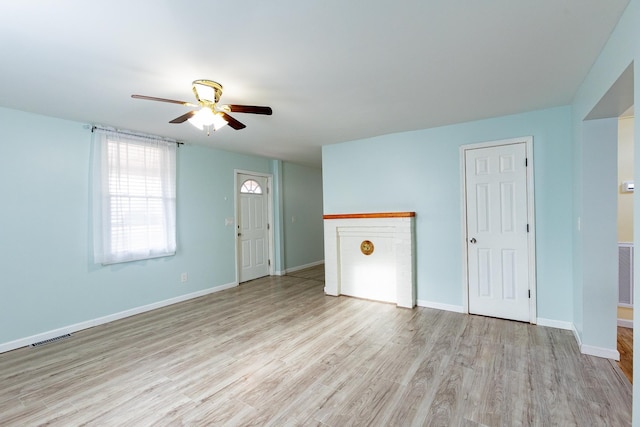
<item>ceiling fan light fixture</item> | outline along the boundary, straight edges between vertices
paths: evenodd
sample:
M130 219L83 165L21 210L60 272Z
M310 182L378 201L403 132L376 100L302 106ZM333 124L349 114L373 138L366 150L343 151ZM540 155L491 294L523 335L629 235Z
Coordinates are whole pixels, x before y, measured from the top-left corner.
M225 119L221 113L216 112L215 114L214 112L214 119L213 126L216 131L227 125L229 123Z
M222 85L214 81L205 79L201 79L192 81L192 90L198 102L198 105L188 102L171 99L132 94L131 97L137 99L142 99L177 104L190 107L200 107L200 110L192 110L168 122L176 125L182 123L188 120L192 125L200 130L206 130L208 135L212 128L214 131L228 125L235 130L245 129L246 125L234 118L228 113L244 113L266 115L272 115L272 109L266 106L244 105L233 104L229 105L218 105L219 100L223 90Z
M207 126L208 127L212 126L215 131L223 127L228 124L228 123L220 113L216 112L214 113L211 109L207 107L203 107L194 115L190 118L188 120L192 125L200 130L204 130Z

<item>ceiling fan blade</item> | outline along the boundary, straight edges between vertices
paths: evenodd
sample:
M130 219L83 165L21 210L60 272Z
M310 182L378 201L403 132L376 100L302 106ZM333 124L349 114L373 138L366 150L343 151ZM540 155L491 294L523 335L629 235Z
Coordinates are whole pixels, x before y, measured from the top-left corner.
M258 114L267 115L272 115L272 111L271 107L263 106L238 105L231 104L232 105L227 105L231 111L229 112L246 113Z
M188 102L182 101L163 98L140 95L134 94L130 96L135 99L140 99L144 100L157 101L177 104L187 106L193 107L197 107L198 105Z
M236 130L244 129L247 126L245 125L224 112L221 112L221 113L226 121L228 122L229 126Z
M170 121L169 123L183 123L194 115L195 115L197 111L193 110L195 111L190 111Z

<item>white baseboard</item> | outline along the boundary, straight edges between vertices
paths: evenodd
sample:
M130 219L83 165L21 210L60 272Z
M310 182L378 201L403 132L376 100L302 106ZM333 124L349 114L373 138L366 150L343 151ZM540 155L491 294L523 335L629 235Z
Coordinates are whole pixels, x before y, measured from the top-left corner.
M321 261L318 261L303 265L289 268L284 270L283 272L284 274L283 275L313 267L324 264L324 260L319 260Z
M633 329L633 320L623 319L617 319L617 325L622 327L629 328Z
M440 303L423 300L418 300L417 303L418 306L423 307L437 309L445 311L448 311L460 313L464 313L464 307L462 306L447 304Z
M614 349L604 348L586 345L582 344L580 348L581 353L583 354L600 357L604 358L611 359L618 361L620 360L620 353Z
M618 361L620 360L620 353L616 349L612 349L599 347L583 344L581 340L580 335L573 324L572 330L573 332L581 353L584 354L598 357L610 359Z
M170 305L196 298L238 286L238 283L230 283L176 297L123 311L98 318L78 323L27 337L4 343L0 343L0 353L6 352L38 342L68 334L132 316Z
M550 319L541 318L537 318L537 325L540 326L551 327L559 329L568 330L574 330L574 326L572 322L562 321Z
M571 329L573 332L575 338L580 349L582 347L582 343L580 335L577 330L574 323L573 325L572 323L572 327Z

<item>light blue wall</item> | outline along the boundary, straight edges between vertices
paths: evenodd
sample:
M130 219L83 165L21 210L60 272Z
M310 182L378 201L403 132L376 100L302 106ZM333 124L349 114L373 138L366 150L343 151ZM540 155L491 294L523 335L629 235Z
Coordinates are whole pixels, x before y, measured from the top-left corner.
M320 168L314 168L285 162L282 169L283 181L283 191L285 195L283 208L285 261L285 269L293 269L322 261L324 257L324 243L322 213L323 209L322 186L322 172ZM322 244L310 244L310 242L321 242Z
M92 263L89 177L91 133L79 123L0 108L0 143L5 152L0 158L0 192L2 199L0 216L0 345L113 314L218 286L236 283L234 226L225 226L225 218L234 218L234 168L273 174L273 160L255 156L237 154L195 145L183 145L177 151L177 228L178 248L176 256L103 267ZM305 240L303 251L316 242L316 251L322 253L321 241ZM289 209L297 210L296 204L306 205L305 200L295 198L287 203ZM180 283L181 272L188 272L188 283ZM319 207L316 216L323 214Z
M536 197L538 317L558 321L572 321L572 236L571 232L572 192L571 108L563 107L425 130L395 134L323 147L324 214L363 212L416 211L418 300L458 306L463 306L461 193L460 145L525 136L534 136L534 173Z
M283 162L280 160L272 160L273 180L274 202L273 206L275 227L274 232L274 248L275 252L274 257L274 274L279 275L284 274L285 270L284 255L284 223L283 210L284 203L282 198L283 192L283 178L282 174Z
M578 223L582 210L577 208L582 205L582 176L583 172L582 161L582 145L575 142L581 138L582 130L581 124L578 128L574 126L573 151L573 189L572 196L573 208L571 229L572 233L573 251L572 255L573 265L573 281L572 285L574 306L573 321L573 326L579 337L582 337L584 332L583 307L582 303L583 297L582 283L584 277L582 269L583 243L582 233L578 232ZM572 110L573 117L575 117L575 110Z
M618 119L616 118L593 120L584 123L581 143L582 147L582 176L581 183L585 191L582 198L581 230L583 246L582 251L582 300L575 300L575 306L582 305L582 342L586 345L615 351L617 344L617 305L618 299L617 206L617 169Z

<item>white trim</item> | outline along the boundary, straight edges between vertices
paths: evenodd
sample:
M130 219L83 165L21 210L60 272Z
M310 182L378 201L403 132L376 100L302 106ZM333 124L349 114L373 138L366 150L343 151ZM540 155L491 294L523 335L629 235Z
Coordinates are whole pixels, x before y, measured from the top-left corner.
M303 265L290 268L284 270L281 275L286 275L286 274L302 270L320 265L324 264L324 260L321 260L314 262Z
M617 326L633 329L633 320L623 319L618 318L617 321Z
M234 210L235 214L234 235L235 248L236 282L240 281L240 265L239 248L237 235L238 229L240 211L238 206L239 202L238 193L239 195L238 178L239 174L255 176L267 179L267 190L266 194L268 203L268 222L269 226L268 235L268 247L270 264L268 269L269 275L275 275L275 245L274 230L275 228L273 198L274 198L273 183L273 174L238 169L234 169Z
M614 349L610 349L587 345L583 344L581 340L580 335L577 330L574 323L572 329L575 338L579 347L581 354L583 354L615 360L618 361L620 360L620 353Z
M572 326L571 330L572 330L577 343L580 349L582 347L582 343L580 335L578 332L577 327L576 329L575 324L572 324Z
M580 350L582 354L594 356L604 358L611 359L616 361L620 361L620 354L617 350L599 347L586 345L580 345Z
M461 232L462 240L461 244L462 248L462 267L463 309L462 313L469 314L469 301L468 278L468 248L467 243L468 239L467 230L467 217L466 196L467 192L466 183L466 170L465 149L466 145L464 145L459 147L460 171L461 193L460 192L461 202Z
M370 235L381 236L389 240L390 244L385 256L389 265L394 265L394 271L390 273L389 282L365 283L359 282L364 286L374 286L370 289L357 293L348 292L351 296L376 299L394 303L399 307L412 308L416 306L415 251L415 216L399 217L374 217L368 218L340 218L324 219L325 294L337 296L342 294L342 279L350 277L351 271L356 268L354 262L349 262L343 266L342 251L350 250L352 256L361 257L360 251L341 247L344 237L358 238ZM354 285L351 279L349 285Z
M105 316L66 326L53 330L8 342L4 343L0 343L0 353L6 352L38 342L97 326L153 310L210 294L238 286L238 282L221 285L157 302L142 306L137 307Z
M521 143L525 144L527 160L526 176L527 182L527 221L529 225L529 232L527 236L528 243L529 269L529 288L531 293L530 302L530 323L535 324L537 317L537 294L535 230L535 202L534 179L533 136L522 137L463 145L459 147L460 157L461 191L462 225L462 263L463 313L469 313L468 272L468 247L467 243L468 238L466 224L467 215L466 204L466 174L465 151L469 150Z
M430 308L446 311L460 313L465 313L464 306L447 304L429 301L423 300L417 300L417 306L421 307Z
M531 323L535 323L537 316L537 284L536 261L536 231L535 208L534 167L533 136L524 138L527 152L527 166L526 170L527 176L527 207L528 209L527 218L529 226L528 241L529 272L530 304L530 315Z
M550 327L560 329L574 331L574 326L572 322L541 318L537 318L537 326Z

